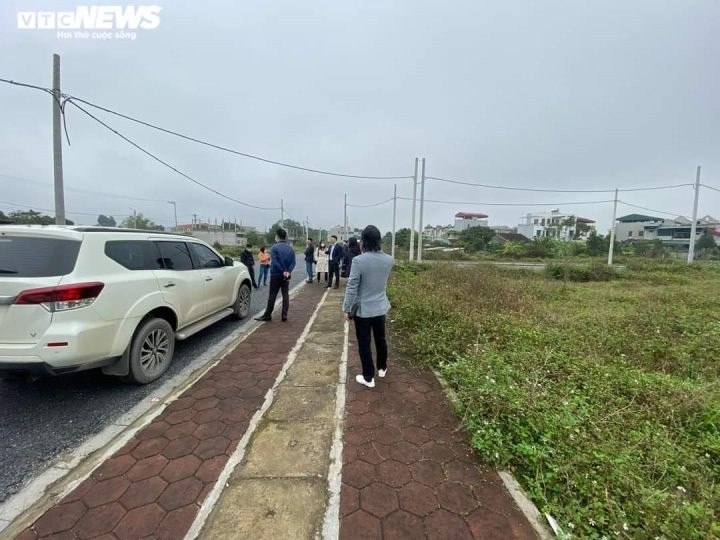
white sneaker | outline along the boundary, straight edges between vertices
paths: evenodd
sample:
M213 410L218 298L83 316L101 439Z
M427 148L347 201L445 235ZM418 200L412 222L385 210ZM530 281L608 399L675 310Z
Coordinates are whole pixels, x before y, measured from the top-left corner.
M370 388L374 388L375 386L375 382L373 378L370 382L366 381L363 375L359 374L360 375L356 375L356 382Z
M378 375L380 378L384 378L386 375L387 369L383 370L378 370Z

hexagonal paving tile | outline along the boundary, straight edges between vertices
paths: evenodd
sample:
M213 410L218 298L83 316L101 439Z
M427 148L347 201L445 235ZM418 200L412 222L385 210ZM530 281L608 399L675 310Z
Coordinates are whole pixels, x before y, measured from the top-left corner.
M421 519L414 515L399 509L382 521L382 536L383 540L400 540L419 539L424 538L424 527Z
M433 487L437 486L442 483L445 479L442 466L434 462L425 460L416 462L410 465L410 468L413 479L428 486Z
M376 465L390 458L389 448L379 443L372 442L368 442L357 448L357 452L358 458L371 464Z
M126 514L114 529L114 534L121 540L134 540L151 535L160 523L165 515L164 510L156 504L149 505L134 509Z
M131 482L137 482L159 474L162 469L167 465L168 459L161 455L155 455L138 461L127 473L126 476Z
M105 481L99 482L92 488L88 492L82 499L87 507L91 508L104 505L118 500L130 486L130 482L125 478L121 477L117 477Z
M375 516L381 519L398 509L398 504L397 495L394 489L382 483L376 482L364 487L360 492L360 504L362 509Z
M382 532L380 520L374 516L362 510L358 510L341 521L340 533L340 537L345 538L353 538L353 540L376 540L382 536Z
M361 489L375 480L375 466L360 460L359 460L344 466L342 473L342 481L356 488Z
M176 459L171 460L163 470L160 475L164 480L170 483L181 480L194 475L202 463L200 459L193 455L187 455Z
M120 503L129 510L149 504L157 500L168 484L161 477L154 476L145 480L132 484L120 499Z
M98 537L104 534L110 533L120 521L126 513L125 509L118 503L110 504L90 509L79 521L74 527L73 531L80 539L88 539Z
M190 454L200 445L200 440L192 436L185 436L170 442L168 446L163 450L162 454L170 460L173 460Z
M447 482L438 487L437 492L438 500L441 507L458 514L468 514L476 508L476 503L474 495L470 487L464 484L456 482Z
M461 517L444 509L441 509L436 511L424 520L426 533L429 540L444 540L450 538L454 540L473 540L473 536L465 520ZM485 535L478 538L487 538Z
M32 526L39 536L46 536L67 531L84 515L87 510L83 503L77 501L71 503L65 504L52 508L46 513Z
M399 490L398 494L400 507L404 510L420 517L427 515L439 508L436 496L431 488L417 482L411 482Z
M378 475L380 480L384 483L395 488L399 488L405 485L412 480L410 472L406 464L393 460L388 460L378 465Z
M158 500L162 507L169 511L173 510L197 501L198 496L203 488L203 483L194 477L190 477L171 484L165 490Z
M429 441L421 446L421 451L424 458L441 464L447 463L455 458L454 450L450 446L433 441Z

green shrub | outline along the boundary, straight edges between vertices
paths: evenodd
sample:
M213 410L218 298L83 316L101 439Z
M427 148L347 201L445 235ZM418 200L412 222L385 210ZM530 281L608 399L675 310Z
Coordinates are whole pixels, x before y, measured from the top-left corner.
M572 263L551 263L546 266L546 274L553 279L560 280L578 282L608 281L616 275L614 270L610 267L604 264L581 265Z

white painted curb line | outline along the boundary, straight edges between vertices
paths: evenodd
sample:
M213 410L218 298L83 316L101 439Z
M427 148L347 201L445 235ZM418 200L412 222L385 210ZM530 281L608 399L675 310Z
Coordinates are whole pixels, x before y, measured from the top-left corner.
M162 384L152 396L144 399L97 434L88 439L69 455L65 454L28 482L25 487L0 506L0 535L20 517L44 497L48 497L47 505L43 505L42 512L67 495L91 475L93 471L127 443L135 434L146 426L202 376L215 366L262 324L253 320L255 316L260 316L266 309L262 309L221 341L194 360L173 377ZM29 526L41 515L40 511L24 516L22 529ZM71 480L62 480L81 467L87 468L84 472ZM305 284L303 280L290 291L291 296L296 295ZM280 297L275 304L276 310L281 302Z
M335 540L339 539L340 519L340 500L342 483L343 451L343 437L346 394L348 353L349 329L349 321L344 322L344 344L339 369L339 376L336 393L335 424L335 431L330 456L330 463L328 475L328 489L329 497L323 524L322 536L323 540Z
M185 536L185 540L193 540L199 536L209 516L219 499L231 475L244 456L248 445L262 418L273 402L279 386L283 381L289 369L295 361L297 354L304 343L317 316L328 295L326 290L321 299L293 348L291 350L274 384L267 392L262 406L253 416L244 435L239 442L237 447L228 461L212 489L203 502L190 529Z

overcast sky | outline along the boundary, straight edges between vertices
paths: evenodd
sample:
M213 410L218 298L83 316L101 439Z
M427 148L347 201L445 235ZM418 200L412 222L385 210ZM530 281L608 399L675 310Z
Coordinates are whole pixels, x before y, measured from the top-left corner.
M159 28L138 31L136 40L58 39L54 30L17 30L17 11L74 10L79 1L4 1L0 6L0 77L51 87L52 52L62 54L62 90L129 115L248 153L308 167L361 175L411 176L415 157L427 157L427 175L498 185L556 189L610 189L694 182L696 165L703 165L702 181L720 188L720 3L715 0L460 1L382 0L161 2ZM72 213L125 215L136 210L165 225L173 224L172 206L161 202L134 201L120 196L177 201L178 221L234 219L264 228L279 219L279 211L253 211L200 188L157 163L70 106L66 117L71 145L63 147L67 216L79 223L94 223L96 218ZM371 204L391 197L394 180L351 180L301 172L239 157L168 136L102 113L97 114L114 128L194 178L230 196L255 205L277 208L282 197L289 215L326 228L342 223L344 193L353 204ZM1 84L0 210L14 210L8 203L53 209L51 99L42 93ZM424 223L449 224L458 210L488 213L491 225L517 225L524 213L556 208L595 219L603 233L611 223L612 204L577 205L572 202L611 200L612 194L542 194L485 189L427 180L425 198L463 204L426 203ZM670 190L620 194L623 201L667 212L691 215L692 188ZM376 224L387 231L392 223L392 203L375 208L348 210L350 225ZM720 193L702 190L699 214L720 215ZM398 202L398 227L409 226L411 202ZM412 181L399 180L398 195L411 197ZM480 203L543 203L539 206L484 206ZM620 205L617 214L653 213Z

